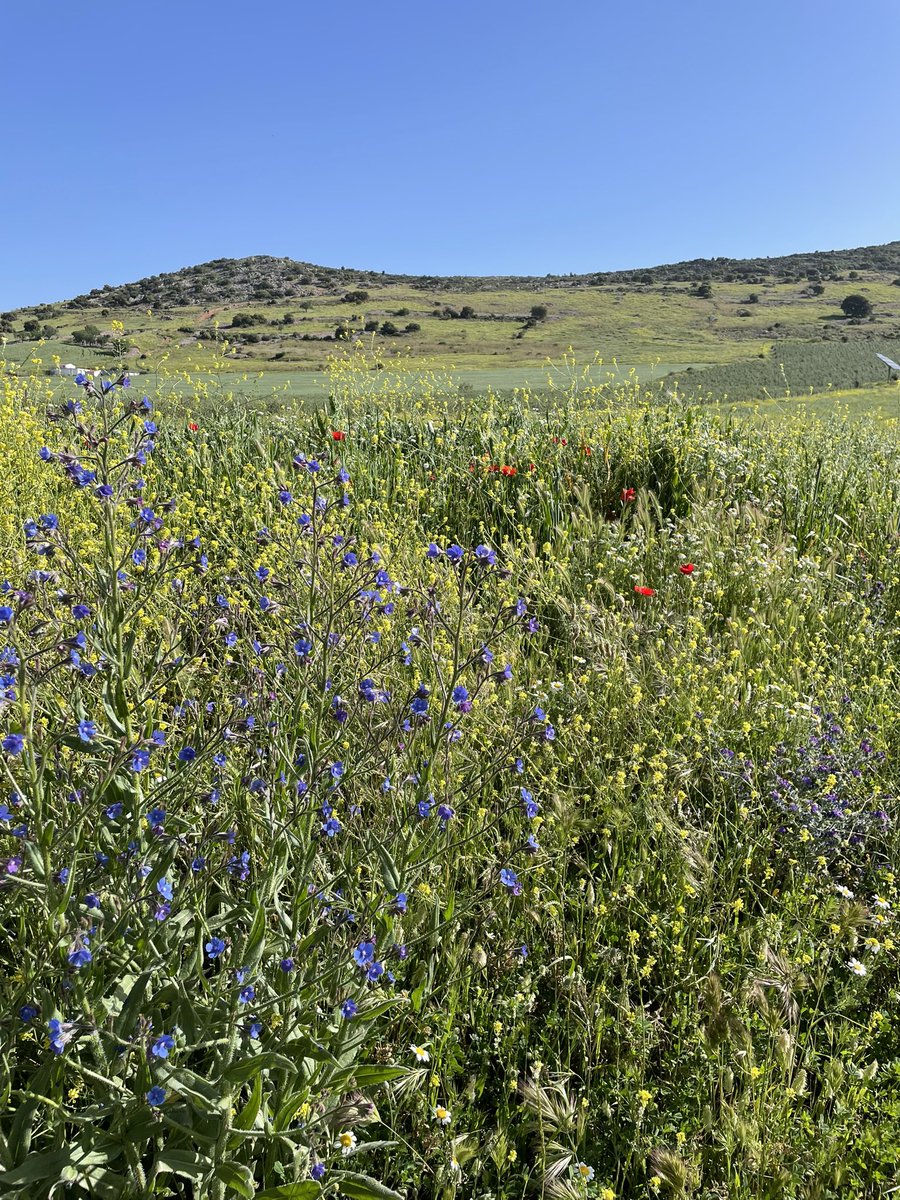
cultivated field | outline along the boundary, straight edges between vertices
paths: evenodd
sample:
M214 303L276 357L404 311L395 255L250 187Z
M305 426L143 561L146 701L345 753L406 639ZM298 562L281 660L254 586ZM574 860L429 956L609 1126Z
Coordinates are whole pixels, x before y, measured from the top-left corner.
M900 454L894 385L865 393L882 418L844 419L845 394L728 410L634 378L599 386L571 359L556 366L552 391L467 394L451 374L391 366L376 348L333 363L319 404L261 391L248 402L220 363L194 384L62 380L8 368L0 408L0 727L2 882L0 1189L13 1200L161 1197L284 1200L321 1196L513 1200L520 1197L872 1198L891 1194L900 1182L900 1060L897 1055L898 602L900 598ZM624 360L638 344L674 363L730 361L687 299L684 334L654 344L655 294L623 300L599 290L580 336L599 344L591 321L619 321ZM760 300L743 344L766 346ZM495 324L452 320L443 327L493 333Z

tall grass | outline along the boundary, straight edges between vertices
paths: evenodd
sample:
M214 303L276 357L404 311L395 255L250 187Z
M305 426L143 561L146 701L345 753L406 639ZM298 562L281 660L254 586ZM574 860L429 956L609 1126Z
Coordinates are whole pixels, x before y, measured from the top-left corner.
M147 405L127 387L82 387L47 399L9 377L3 409L4 712L3 927L5 951L0 1181L11 1197L74 1196L670 1196L887 1196L897 1174L900 1075L894 1049L897 753L898 445L892 429L811 421L757 427L626 386L561 386L550 399L461 398L437 376L336 364L327 407L258 414L237 402Z

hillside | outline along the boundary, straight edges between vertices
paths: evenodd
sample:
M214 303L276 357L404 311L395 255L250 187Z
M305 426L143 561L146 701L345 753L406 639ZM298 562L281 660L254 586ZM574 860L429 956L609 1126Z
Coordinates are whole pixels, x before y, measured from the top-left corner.
M217 260L117 286L105 285L71 299L0 314L0 335L6 344L4 358L17 363L36 356L47 372L64 363L101 366L124 357L136 373L165 369L203 373L217 360L217 373L258 373L271 384L302 386L334 356L362 341L380 362L403 356L453 367L478 387L546 386L547 360L558 361L571 349L579 365L599 357L621 370L676 378L683 388L750 399L827 387L857 388L885 378L876 350L891 352L900 340L900 240L885 245L748 260L700 259L631 271L540 277L432 277L327 267L267 256ZM873 314L864 320L846 318L840 302L857 291L869 299Z
M844 250L806 252L773 258L735 259L727 258L699 259L630 270L573 275L521 276L415 276L342 267L335 268L269 256L215 260L117 286L104 285L67 302L69 308L148 306L170 308L200 305L259 302L337 293L348 287L402 285L421 291L475 292L505 290L532 291L543 287L572 288L609 284L686 283L709 281L757 283L833 279L851 271L900 274L900 240L883 245Z

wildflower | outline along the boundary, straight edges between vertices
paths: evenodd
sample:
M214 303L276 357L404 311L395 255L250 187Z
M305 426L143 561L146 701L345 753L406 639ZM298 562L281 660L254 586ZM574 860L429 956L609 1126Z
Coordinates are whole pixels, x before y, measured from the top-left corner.
M851 900L855 898L854 894L850 889L843 885L836 885L835 889L838 895L845 899Z
M192 421L188 423L188 430L192 432L196 432L200 429L198 423Z
M358 945L352 954L354 962L360 967L365 968L374 961L375 949L374 943L370 942L363 942Z
M132 755L132 770L137 773L147 768L150 761L150 753L145 749L136 749Z
M634 585L634 590L637 594L648 597L656 594L655 590L646 586Z
M147 819L150 826L153 830L161 829L164 825L166 814L164 809L159 807L155 807L148 812Z
M692 563L686 563L679 566L680 573L687 576L691 575L695 570L695 565Z
M17 756L23 752L25 741L24 737L20 734L11 733L5 736L0 744L5 752L12 756Z
M287 974L293 971L295 966L294 960L292 958L288 957L281 960L279 965L282 972Z
M326 1167L321 1163L316 1163L311 1167L310 1174L311 1179L317 1181L321 1181L326 1173Z
M344 441L346 437L345 431L336 430L331 433L332 440L339 442Z
M621 489L620 497L623 504L630 503L635 499L636 493L634 488L629 487Z
M87 947L82 945L75 948L68 954L68 963L76 969L89 965L92 960L92 953Z
M447 548L446 555L449 561L455 565L461 561L464 555L464 551L462 547L456 544L453 544Z
M165 876L157 881L156 888L157 892L162 896L165 901L171 901L173 897L173 887L171 882Z
M0 624L7 625L13 620L14 614L14 610L8 606L4 605L0 607Z
M858 977L864 977L867 973L867 969L864 964L855 958L851 958L847 964L851 972Z
M91 720L83 720L79 722L77 729L79 737L83 742L88 743L97 735L97 727L95 722Z
M352 998L347 998L340 1005L341 1015L346 1019L350 1019L359 1013L358 1006Z
M72 615L75 620L83 620L89 618L91 615L91 610L87 605L80 603L73 605L71 611Z
M157 1037L152 1046L150 1051L153 1056L158 1058L167 1059L170 1051L174 1049L175 1045L175 1038L170 1034L164 1033Z
M337 1141L337 1145L341 1150L343 1156L349 1155L355 1148L357 1144L357 1136L351 1131L346 1131L338 1134Z
M250 1003L255 997L255 987L249 984L240 989L238 996L239 1003L245 1004Z
M50 1046L56 1054L61 1054L74 1035L75 1029L74 1023L62 1021L55 1018L48 1021L48 1033Z
M522 894L522 886L518 879L516 872L508 868L503 868L500 872L500 880L501 884L509 889L511 893L518 896Z
M581 1181L585 1183L589 1183L594 1179L595 1173L593 1168L584 1162L579 1162L576 1166L576 1170Z
M224 952L226 944L223 939L216 937L212 937L210 941L205 944L205 949L207 954L210 959L214 959L218 957Z
M442 1126L446 1126L450 1124L452 1117L450 1110L443 1106L438 1105L433 1108L433 1118Z
M873 904L878 908L884 910L890 909L891 906L889 901L876 894L873 898Z
M477 546L475 550L475 560L478 565L483 566L492 566L496 564L496 552L483 544Z
M19 1010L19 1019L26 1024L32 1021L39 1014L39 1009L35 1006L31 1004L24 1004Z
M430 1061L430 1054L426 1048L415 1044L410 1044L410 1048L417 1062L422 1063L426 1063Z
M178 756L179 761L186 762L192 762L196 757L196 750L190 746L185 746L179 751Z
M145 1094L145 1098L148 1104L152 1107L160 1107L165 1101L167 1093L163 1087L156 1085Z

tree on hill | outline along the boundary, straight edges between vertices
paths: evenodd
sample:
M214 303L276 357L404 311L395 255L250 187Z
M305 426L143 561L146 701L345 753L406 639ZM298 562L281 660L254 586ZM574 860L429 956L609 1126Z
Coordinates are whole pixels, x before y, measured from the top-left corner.
M535 321L540 321L545 320L548 314L548 310L546 306L541 304L532 305L530 312L531 318Z
M861 319L865 318L871 315L872 311L872 304L865 296L858 294L849 294L841 303L841 309L847 317Z

